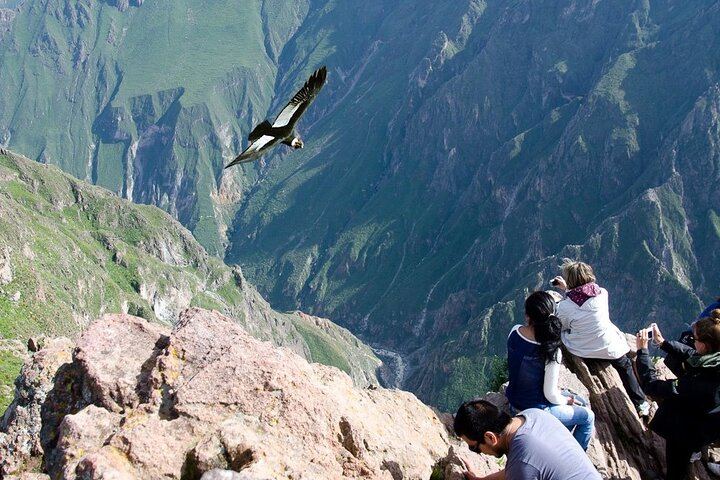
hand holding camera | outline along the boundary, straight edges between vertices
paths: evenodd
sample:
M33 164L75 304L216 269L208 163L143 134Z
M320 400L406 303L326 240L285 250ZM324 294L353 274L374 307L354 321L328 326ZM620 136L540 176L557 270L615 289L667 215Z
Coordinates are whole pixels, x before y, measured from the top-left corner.
M650 337L648 338L652 339L654 344L657 345L661 345L665 340L659 328L656 323L652 323L649 328L652 332L652 334L648 336Z
M636 346L638 350L644 348L648 347L649 340L652 340L655 345L659 345L663 343L664 339L656 323L652 323L649 327L641 330L637 333L636 340Z
M550 285L554 287L564 290L568 289L565 281L562 276L556 276L550 280Z

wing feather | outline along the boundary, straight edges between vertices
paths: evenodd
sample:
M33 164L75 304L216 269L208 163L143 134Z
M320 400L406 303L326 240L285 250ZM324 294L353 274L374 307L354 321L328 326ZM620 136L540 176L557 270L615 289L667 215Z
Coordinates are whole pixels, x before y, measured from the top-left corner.
M237 164L249 162L254 160L266 149L271 146L276 137L268 135L264 135L253 142L240 154L230 163L224 167L226 169Z
M298 91L283 109L274 121L272 126L276 128L287 126L293 126L312 102L325 84L327 73L326 67L323 66L314 72L305 83L302 88Z

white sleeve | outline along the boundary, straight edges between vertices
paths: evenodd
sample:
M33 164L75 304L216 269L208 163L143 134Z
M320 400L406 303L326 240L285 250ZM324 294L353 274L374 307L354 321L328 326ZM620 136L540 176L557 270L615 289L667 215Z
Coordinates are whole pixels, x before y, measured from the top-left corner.
M560 350L558 349L556 357L556 361L551 361L545 364L543 391L544 395L549 402L556 405L560 405L567 404L567 398L562 395L558 386L560 370L561 354Z

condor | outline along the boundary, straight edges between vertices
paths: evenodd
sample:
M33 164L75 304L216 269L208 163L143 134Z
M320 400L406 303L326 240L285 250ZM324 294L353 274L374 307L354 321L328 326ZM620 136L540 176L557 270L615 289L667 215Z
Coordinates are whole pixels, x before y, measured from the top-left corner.
M305 83L303 87L299 90L282 110L271 125L267 119L255 127L249 135L250 145L231 162L225 168L255 160L277 144L282 143L297 149L304 146L303 141L295 131L295 125L325 84L327 74L326 67L324 66L314 72Z

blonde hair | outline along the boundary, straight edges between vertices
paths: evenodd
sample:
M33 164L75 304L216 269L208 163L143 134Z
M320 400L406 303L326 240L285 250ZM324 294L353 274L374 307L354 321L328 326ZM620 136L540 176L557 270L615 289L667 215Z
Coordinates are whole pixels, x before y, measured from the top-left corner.
M561 266L562 272L562 276L566 283L568 289L572 289L590 282L595 282L596 278L594 274L591 266L583 262L573 260L565 257Z
M694 330L694 334L696 339L706 344L710 348L710 353L714 353L720 351L720 309L715 309L710 312L709 316L702 318L695 323Z

